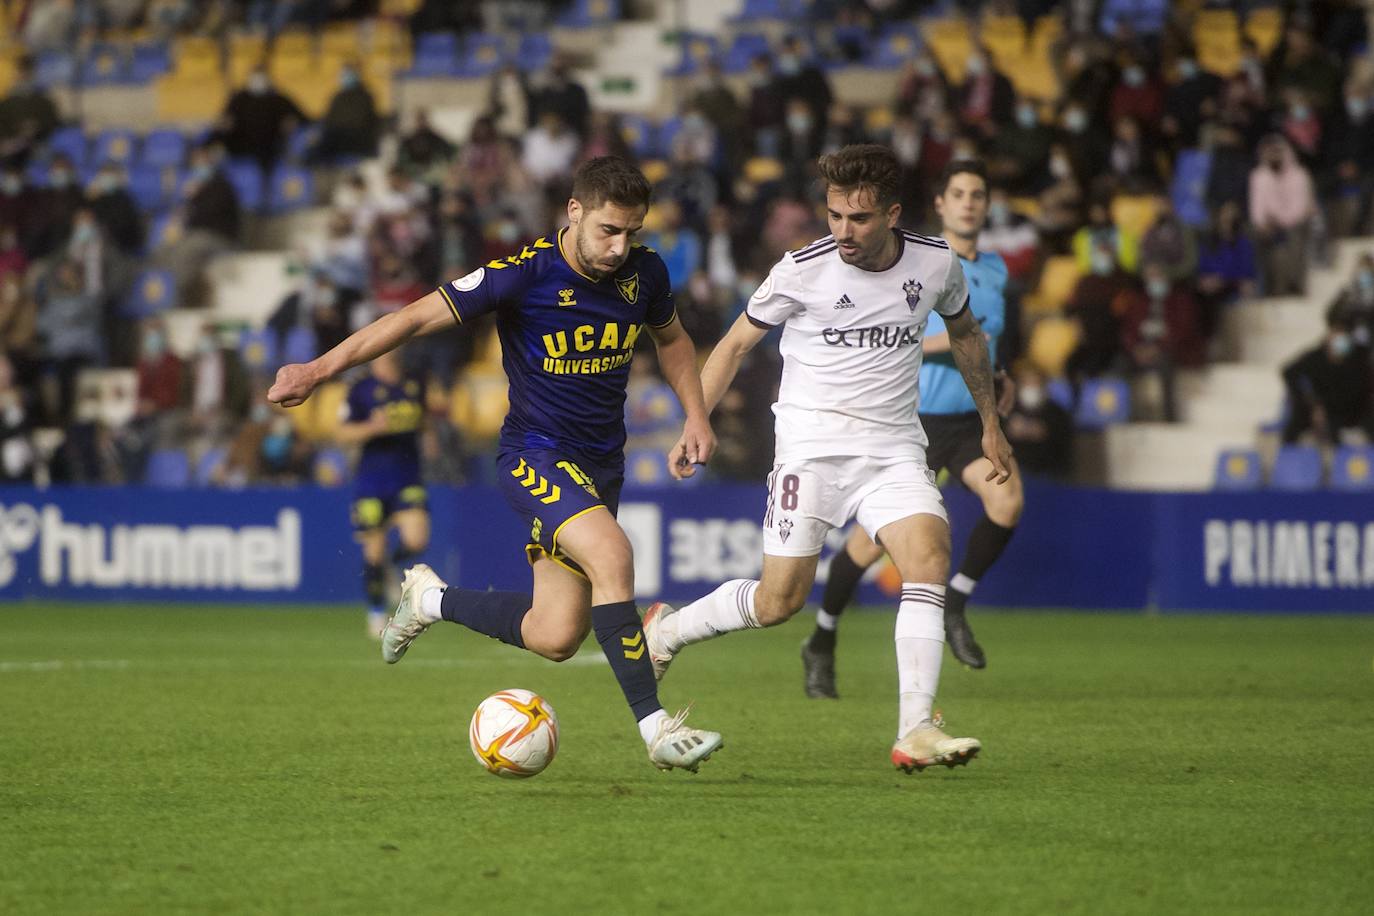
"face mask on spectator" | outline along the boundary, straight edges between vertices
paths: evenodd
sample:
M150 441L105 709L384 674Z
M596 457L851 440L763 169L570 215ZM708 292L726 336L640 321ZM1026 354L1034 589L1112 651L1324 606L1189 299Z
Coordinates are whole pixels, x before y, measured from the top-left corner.
M215 353L219 348L217 338L212 334L207 333L198 339L197 348L198 352L204 355Z
M1041 386L1028 384L1021 387L1018 392L1018 401L1021 407L1030 411L1036 411L1045 403L1045 391Z
M1086 113L1079 109L1072 109L1065 114L1065 125L1068 130L1073 133L1081 133L1087 128L1088 120Z
M498 238L504 243L513 243L519 237L519 228L517 224L511 221L505 221L498 225L497 232Z
M343 70L340 76L340 84L343 89L351 89L359 86L359 78L357 73L351 70Z
M147 357L155 359L161 356L165 349L165 341L160 331L150 331L145 334L143 341L143 353Z
M1051 175L1058 179L1067 179L1071 177L1072 173L1071 165L1067 159L1063 157L1052 157L1048 164Z
M72 232L71 239L72 244L77 245L83 245L88 243L95 238L96 232L94 225L89 222L83 222L74 225Z
M11 196L20 194L23 189L23 179L16 175L6 175L0 181L0 189L6 194Z
M1185 58L1180 60L1177 65L1177 72L1181 80L1189 80L1197 75L1197 65L1193 60Z
M1310 107L1303 103L1297 103L1291 106L1290 111L1293 118L1300 121L1306 120L1310 114Z
M64 169L58 169L50 173L49 178L49 183L51 187L58 189L63 189L69 186L72 180L71 173Z
M1359 288L1365 291L1374 291L1374 269L1368 268L1360 270L1357 276L1356 281Z
M200 164L189 169L189 177L193 180L199 182L203 182L209 179L213 173L212 167L207 164Z
M966 71L968 76L976 78L984 74L987 66L981 56L974 55L967 59L966 66Z
M101 195L109 193L117 188L119 184L118 177L111 173L99 173L93 180L91 184L91 188L97 195Z
M801 64L800 60L796 55L788 54L778 56L777 67L778 71L784 75L791 76L798 74L801 69Z
M683 116L683 128L692 131L701 131L706 128L707 122L704 116L697 112L693 112Z
M1146 282L1146 289L1149 296L1155 300L1161 300L1168 296L1170 288L1170 284L1167 279L1155 278Z
M264 403L255 403L252 407L250 413L250 419L256 423L264 423L271 417L271 410L270 406Z
M1001 201L993 201L989 203L988 212L988 218L990 223L995 226L1004 226L1009 222L1010 212L1007 204Z
M794 134L800 135L805 134L810 132L812 125L812 120L810 115L805 112L792 112L787 115L787 126L789 131Z
M1142 68L1138 66L1126 67L1122 74L1123 80L1128 87L1137 88L1143 85L1145 81L1145 74Z
M1353 347L1353 342L1349 334L1342 332L1332 336L1329 342L1330 352L1333 358L1340 360L1346 358L1350 353Z
M266 93L270 87L270 81L266 74L259 73L255 73L248 78L247 87L251 93L260 95Z
M924 58L916 61L915 66L915 70L917 74L925 78L929 78L935 76L935 68L934 63L930 60Z
M1113 272L1115 265L1115 261L1113 257L1109 252L1100 251L1094 251L1091 257L1091 267L1094 274L1101 276L1106 276Z
M1029 129L1034 127L1038 120L1036 111L1034 107L1030 105L1020 105L1016 111L1016 119L1019 126L1024 129Z

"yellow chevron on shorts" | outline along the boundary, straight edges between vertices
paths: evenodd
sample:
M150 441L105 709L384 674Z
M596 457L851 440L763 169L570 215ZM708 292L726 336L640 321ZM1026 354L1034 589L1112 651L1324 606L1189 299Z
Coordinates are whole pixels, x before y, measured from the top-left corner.
M631 660L636 660L642 657L645 650L645 646L643 642L643 635L642 630L637 632L633 637L622 637L621 641L624 648L624 657Z
M521 458L518 467L511 472L511 476L515 477L519 477L524 474L528 466L524 458Z
M541 498L541 502L545 504L551 504L558 501L561 496L561 490L559 486L555 484L552 488L552 492L548 496Z
M525 475L520 481L520 485L530 491L531 495L537 498L545 505L557 502L561 497L561 488L541 475L522 458L517 468L511 472L512 476L518 478Z

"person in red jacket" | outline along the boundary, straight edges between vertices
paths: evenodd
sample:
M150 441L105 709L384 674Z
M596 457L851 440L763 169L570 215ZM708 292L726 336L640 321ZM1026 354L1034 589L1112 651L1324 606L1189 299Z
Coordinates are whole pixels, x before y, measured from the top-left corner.
M1178 419L1175 386L1176 369L1201 365L1205 360L1206 342L1201 330L1197 300L1185 283L1171 283L1166 268L1158 263L1147 264L1142 272L1143 286L1126 291L1114 304L1122 312L1118 315L1122 349L1131 374L1155 373L1162 387L1164 420L1172 423Z

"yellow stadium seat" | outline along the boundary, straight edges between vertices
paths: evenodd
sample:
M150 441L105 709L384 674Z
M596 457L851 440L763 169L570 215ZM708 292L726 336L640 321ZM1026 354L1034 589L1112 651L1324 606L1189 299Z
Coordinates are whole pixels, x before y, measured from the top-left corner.
M230 40L228 67L228 78L230 85L236 87L243 84L254 68L266 62L267 56L266 40L261 36L255 35L236 35Z
M1245 35L1254 42L1261 56L1267 58L1281 39L1283 24L1283 15L1281 10L1275 7L1268 7L1251 11L1244 24Z
M361 74L364 83L372 94L378 111L383 114L389 114L394 108L393 90L393 70L385 64L378 66L373 59L369 59L364 62Z
M1154 221L1156 213L1155 197L1148 195L1118 195L1111 200L1111 217L1114 224L1123 231L1139 239Z
M202 37L185 37L176 40L173 49L173 76L191 79L205 79L219 76L221 72L221 59L219 46L213 39Z
M980 41L988 51L999 71L1010 75L1014 70L1015 63L1025 55L1027 36L1024 22L1019 16L1012 16L988 16L982 21L980 31Z
M1027 349L1027 359L1048 377L1055 378L1063 376L1065 363L1079 343L1080 329L1076 321L1060 317L1045 317L1037 320L1031 331Z
M746 161L744 168L744 175L747 180L755 184L761 184L778 180L783 176L785 169L780 161L771 157L756 156Z
M1031 196L1009 198L1008 203L1010 210L1015 213L1033 220L1039 217L1042 208L1038 199Z
M345 22L328 24L320 40L320 53L346 57L357 57L361 52L361 38L359 30L356 24Z
M1047 52L1030 51L1012 62L1002 71L1012 83L1018 93L1029 98L1052 103L1059 98L1061 91L1056 70Z
M1070 255L1049 257L1045 262L1036 290L1025 297L1023 304L1027 315L1051 315L1060 313L1072 294L1081 274L1080 270L1074 257Z
M957 18L927 20L922 29L928 46L945 76L954 86L964 83L967 61L975 46L967 22Z
M890 106L881 105L868 108L864 114L864 126L867 131L874 134L882 133L892 128L895 118L895 114Z
M1046 15L1038 18L1035 23L1030 36L1029 41L1034 50L1047 52L1059 39L1063 32L1063 19L1057 15Z
M641 163L641 171L651 184L655 184L667 177L671 169L668 163L661 159L650 159Z
M496 438L509 408L506 377L498 369L472 364L453 387L450 405L450 419L471 441L490 442Z
M386 18L408 18L414 14L422 4L423 0L382 0L379 15Z
M156 114L159 121L211 121L222 113L229 89L226 80L217 73L206 77L185 77L175 74L159 78L155 84Z
M302 406L287 411L298 434L311 442L332 441L341 422L342 409L347 396L348 385L340 380L323 384Z

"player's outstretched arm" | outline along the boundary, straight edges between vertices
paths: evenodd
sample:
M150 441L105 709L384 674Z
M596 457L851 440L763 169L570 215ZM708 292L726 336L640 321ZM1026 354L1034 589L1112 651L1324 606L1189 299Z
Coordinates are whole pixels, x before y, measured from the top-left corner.
M950 349L954 360L974 401L983 423L982 447L984 454L994 466L986 479L1004 483L1010 478L1012 450L1001 429L994 386L994 376L986 340L979 324L969 308L965 308L959 315L945 320L949 335Z
M452 313L441 293L437 290L395 312L383 316L355 332L330 350L308 363L284 365L278 370L275 381L268 393L268 399L285 407L301 405L320 384L353 367L369 361L382 353L393 349L412 337L431 333L453 325Z
M705 464L714 452L716 443L704 402L700 378L697 373L695 347L679 320L675 317L667 327L651 330L656 347L660 367L666 381L674 391L683 407L685 418L683 433L669 457L669 471L677 479L693 476L696 464Z

